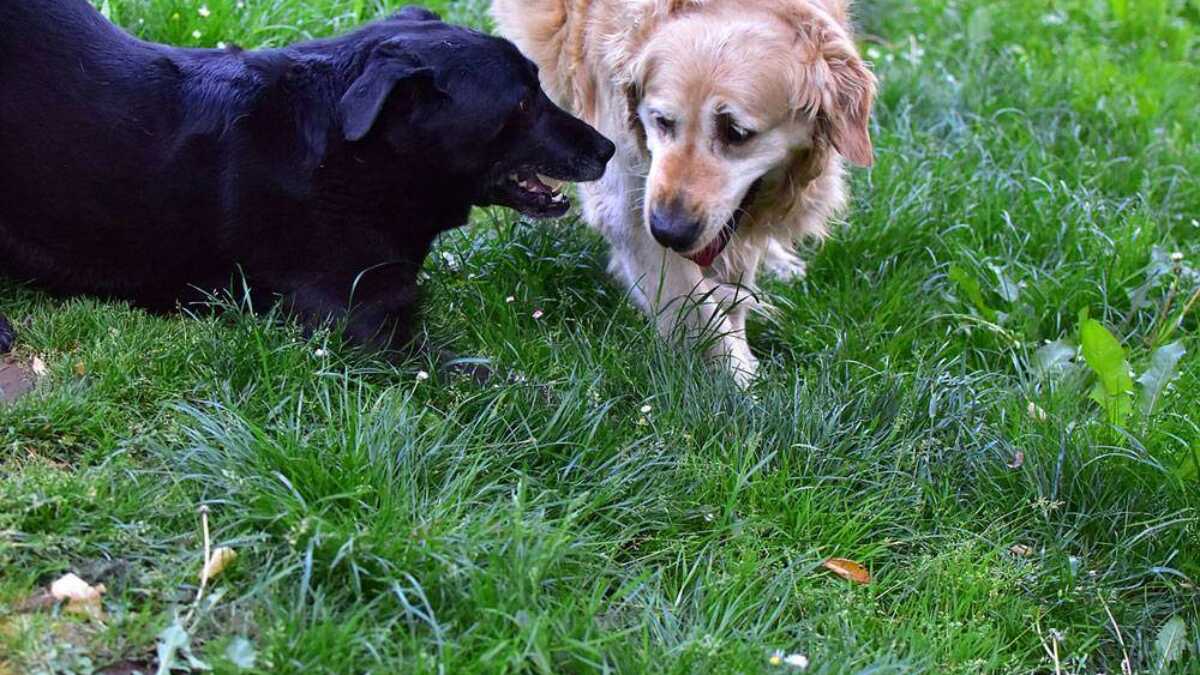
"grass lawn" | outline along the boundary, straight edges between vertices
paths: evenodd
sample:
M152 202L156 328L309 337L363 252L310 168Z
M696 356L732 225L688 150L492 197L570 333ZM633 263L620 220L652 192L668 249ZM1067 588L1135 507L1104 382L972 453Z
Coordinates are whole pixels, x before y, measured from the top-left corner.
M190 655L218 672L658 672L691 673L799 672L770 661L775 650L808 656L812 673L1122 673L1200 672L1200 302L1200 1L1188 0L865 0L858 5L865 47L883 82L875 123L877 167L855 174L856 206L832 242L811 252L808 280L769 286L781 310L751 326L764 377L747 396L695 354L664 347L606 275L603 242L574 219L532 227L501 212L478 212L475 227L445 237L428 265L428 332L448 349L493 360L507 376L486 386L436 374L420 360L395 368L319 335L309 340L240 306L209 318L160 317L87 299L59 300L10 284L0 287L0 308L21 330L16 359L48 367L35 392L0 412L0 673L83 673L115 667L155 671L159 653L183 670ZM268 46L344 30L390 9L372 0L100 0L106 14L143 37L180 44ZM103 622L55 608L29 611L29 596L68 571L105 586ZM239 558L196 599L204 544L199 506L206 505L213 546L234 547ZM871 570L870 584L852 584L820 567L828 557L853 559ZM482 1L430 2L456 21L484 24Z

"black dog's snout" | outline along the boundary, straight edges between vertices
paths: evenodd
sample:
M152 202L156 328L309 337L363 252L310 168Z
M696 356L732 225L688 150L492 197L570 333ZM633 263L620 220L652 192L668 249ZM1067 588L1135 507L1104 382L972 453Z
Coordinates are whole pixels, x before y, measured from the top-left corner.
M565 169L570 166L569 175L553 176L579 182L598 181L604 174L608 163L616 155L616 145L585 122L570 115L555 105L549 114L544 116L542 129L537 133L537 137L554 141L543 140L543 147L550 153L557 156L553 163Z
M605 165L615 156L616 151L616 147L614 143L605 137L596 133L596 149L595 154L601 163Z
M655 239L662 245L678 252L684 252L694 245L700 234L703 223L689 215L680 202L676 201L665 207L655 208L650 215L650 230Z

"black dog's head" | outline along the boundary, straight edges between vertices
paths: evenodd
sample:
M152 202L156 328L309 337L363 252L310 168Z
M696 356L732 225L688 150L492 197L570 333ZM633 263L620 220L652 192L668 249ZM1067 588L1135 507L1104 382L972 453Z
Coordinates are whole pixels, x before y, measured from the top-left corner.
M352 143L386 143L400 156L418 160L431 172L461 183L477 206L507 206L533 217L558 217L570 207L566 198L546 185L538 175L561 181L578 182L599 180L616 149L611 142L552 103L540 87L535 66L508 41L441 22L431 11L409 8L386 22L390 36L373 48L362 72L341 99L339 114L345 140Z

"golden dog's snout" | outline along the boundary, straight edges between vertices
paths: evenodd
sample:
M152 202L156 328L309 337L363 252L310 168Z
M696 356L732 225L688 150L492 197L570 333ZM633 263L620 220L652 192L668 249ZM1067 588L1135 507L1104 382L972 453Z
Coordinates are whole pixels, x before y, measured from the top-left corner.
M683 200L677 198L651 207L649 215L649 225L652 236L663 246L682 253L688 250L696 244L703 228L703 220L687 208Z

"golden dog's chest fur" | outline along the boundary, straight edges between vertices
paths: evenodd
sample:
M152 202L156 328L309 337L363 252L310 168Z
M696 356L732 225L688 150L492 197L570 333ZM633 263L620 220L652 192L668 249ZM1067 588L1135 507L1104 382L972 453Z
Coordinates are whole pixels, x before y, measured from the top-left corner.
M848 0L493 0L493 13L501 31L538 64L548 93L617 143L619 153L602 181L582 187L585 220L605 235L612 248L611 271L631 289L632 296L666 334L716 332L710 353L727 360L737 380L747 384L758 366L745 341L745 313L756 305L753 289L760 266L785 275L803 274L803 264L793 252L796 239L825 236L829 222L847 203L843 159L869 166L873 156L868 126L876 81L857 53L848 23ZM723 252L705 269L708 259L692 250L677 253L657 243L647 224L655 212L668 206L696 225L698 248L736 230Z

